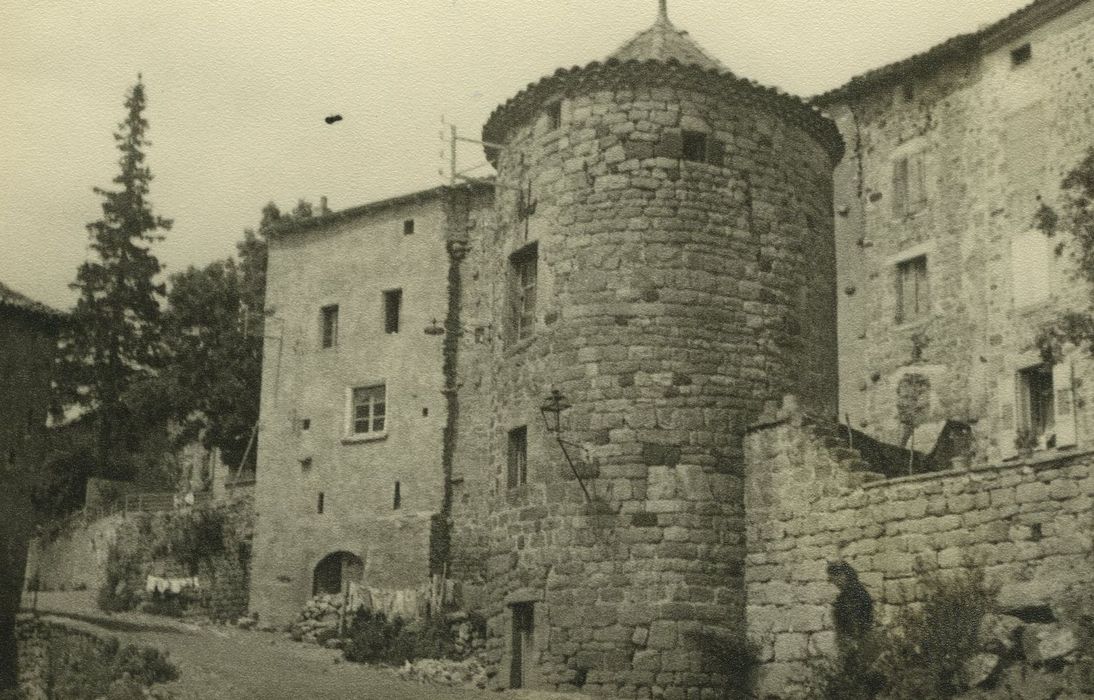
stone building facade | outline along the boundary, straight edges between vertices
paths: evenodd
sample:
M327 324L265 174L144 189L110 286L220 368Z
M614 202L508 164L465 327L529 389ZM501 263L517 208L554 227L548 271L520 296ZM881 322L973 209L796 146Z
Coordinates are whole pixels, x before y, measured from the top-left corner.
M443 339L422 332L435 319L446 319L448 303L447 227L452 196L439 188L294 223L270 236L259 450L251 606L265 621L287 622L314 593L338 592L352 582L393 595L412 592L430 581L431 526L444 504L442 457L447 408L443 393Z
M1010 458L1023 431L1026 445L1042 449L1090 445L1094 432L1094 406L1075 393L1094 368L1076 353L1045 366L1034 343L1038 328L1064 310L1085 308L1089 298L1086 285L1073 279L1068 255L1056 256L1054 241L1033 228L1034 214L1042 203L1059 204L1061 180L1093 144L1094 80L1089 62L1094 38L1094 3L1082 0L1042 0L975 34L957 37L923 54L867 74L814 101L836 120L847 144L847 155L836 169L835 219L839 275L841 412L856 428L898 444L904 438L897 407L902 378L916 374L929 380L927 424L956 419L973 425L979 460Z
M1041 582L1090 555L1067 531L1090 511L1088 408L1080 393L1088 362L1075 355L1043 367L1032 343L1037 325L1088 294L1028 223L1090 141L1091 0L1040 0L996 25L850 82L810 104L737 78L670 23L663 1L657 21L602 62L555 72L496 109L482 131L495 181L433 190L290 224L271 238L252 605L266 620L285 621L318 589L352 580L385 591L413 590L439 572L461 582L462 604L488 618L487 655L497 687L532 686L639 697L717 697L739 680L745 637L760 638L764 693L792 692L804 658L832 646L823 562L840 557L856 567L884 607L912 602L913 573L962 566L965 545L998 578ZM970 424L976 449L951 471L870 485L853 450L820 450L802 415L843 420L877 438L926 450L945 420ZM912 434L900 423L908 386L920 391ZM775 418L764 406L788 393L800 397ZM1011 462L1020 428L1035 456ZM398 333L386 333L396 289Z
M19 608L29 538L32 532L34 516L30 496L45 458L46 444L46 420L50 403L52 365L57 335L63 315L0 284L0 481L4 485L0 492L0 543L0 636L0 688L7 688L14 678L14 621Z
M656 24L603 62L559 72L526 89L494 112L482 133L496 171L495 227L470 238L462 308L495 324L487 342L460 345L460 427L454 462L452 569L489 620L488 658L502 687L555 687L627 695L724 689L731 680L722 651L742 642L744 548L741 435L768 399L785 391L798 392L814 411L834 414L836 389L831 173L843 146L832 124L798 99L763 89L724 72L662 13ZM552 433L540 408L554 389L571 404Z

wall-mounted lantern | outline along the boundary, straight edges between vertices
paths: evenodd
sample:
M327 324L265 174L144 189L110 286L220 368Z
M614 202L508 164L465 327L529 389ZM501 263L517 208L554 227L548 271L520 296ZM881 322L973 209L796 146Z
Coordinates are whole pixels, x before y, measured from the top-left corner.
M548 433L558 434L560 431L560 413L572 406L566 399L564 395L557 389L552 389L550 396L544 402L541 406L540 410L545 422Z

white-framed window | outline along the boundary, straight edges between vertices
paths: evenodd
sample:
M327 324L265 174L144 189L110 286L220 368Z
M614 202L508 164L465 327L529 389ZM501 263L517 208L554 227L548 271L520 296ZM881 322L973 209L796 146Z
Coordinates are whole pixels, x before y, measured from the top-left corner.
M896 310L895 321L898 325L912 323L927 317L930 311L930 295L927 262L927 255L919 255L896 264Z
M1072 363L1066 359L1055 364L1041 362L1021 367L1011 374L1005 375L999 386L1001 410L1001 419L999 443L1005 457L1023 449L1044 449L1076 445L1077 434Z
M347 436L349 439L378 437L386 434L387 426L387 415L386 384L380 383L350 388L348 393L349 397L348 405Z

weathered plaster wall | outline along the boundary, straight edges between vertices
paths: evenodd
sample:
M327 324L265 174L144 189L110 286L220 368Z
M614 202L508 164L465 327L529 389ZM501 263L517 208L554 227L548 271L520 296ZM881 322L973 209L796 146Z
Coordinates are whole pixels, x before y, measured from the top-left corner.
M105 567L110 546L114 543L119 526L124 522L125 517L121 513L89 522L79 520L64 528L54 536L44 535L31 541L26 568L26 578L29 585L37 582L39 590L71 590L79 588L97 590L105 580Z
M364 584L376 588L413 590L429 579L430 518L441 511L443 498L442 447L446 419L441 338L423 333L433 320L444 321L447 308L447 256L444 207L438 195L276 236L271 242L266 305L273 313L266 326L257 490L257 516L252 605L264 621L289 622L312 595L313 568L326 554L347 550L364 560ZM386 385L386 431L379 440L347 440L350 389L382 382ZM385 333L382 292L402 288L399 333ZM333 304L339 305L337 346L321 348L320 308ZM404 234L403 221L414 218L414 233ZM399 482L400 504L395 509L395 482ZM323 492L323 513L318 512L319 492Z
M738 638L743 614L743 522L740 435L768 398L788 386L801 386L818 412L834 409L835 377L829 154L808 132L751 101L749 92L720 99L684 77L627 64L563 94L561 128L552 129L544 113L515 128L499 161L496 228L477 228L468 259L464 308L469 321L484 316L496 324L488 342L461 344L460 434L455 467L453 570L489 617L488 656L500 685L510 684L512 603L532 603L536 620L527 685L642 696L664 692L668 698L726 687L730 677L714 641ZM533 242L539 247L534 336L520 341L506 337L510 255ZM593 499L588 504L538 410L552 387L560 389L574 407L562 414L564 439L583 445L572 449ZM717 163L683 161L670 145L681 129L701 131L725 143L725 156ZM527 425L528 483L510 489L507 483L507 433ZM535 213L522 218L520 201L535 202Z
M1087 586L1094 559L1094 459L1088 451L1041 460L1021 461L866 483L856 454L843 446L839 431L828 423L812 421L790 399L777 414L773 411L745 437L748 554L746 564L748 635L761 644L763 665L758 693L792 698L810 655L833 653L834 635L830 612L837 590L826 579L826 562L842 560L852 565L875 602L878 620L884 624L900 606L919 600L918 575L980 566L989 584L1000 584L998 603L1006 609L1059 602L1068 587Z
M1063 309L1086 307L1087 285L1070 277L1067 260L1050 254L1044 269L1033 263L1028 253L1012 252L1012 240L1031 229L1032 216L1041 202L1057 203L1061 178L1093 144L1090 123L1094 115L1094 75L1089 61L1094 35L1094 6L1089 1L1038 27L990 39L983 51L938 61L916 72L850 92L825 106L849 145L835 176L835 216L839 278L840 406L855 426L893 443L902 437L896 409L896 386L911 360L913 335L920 334L929 340L922 361L932 385L930 420L958 419L974 423L981 459L996 460L1014 453L1013 430L1002 420L1007 406L1014 407L1014 371L1038 361L1032 342L1039 326ZM924 319L902 324L896 322L896 265L919 254L927 254L930 308ZM914 213L894 212L894 162L918 154L925 160L926 203ZM1082 359L1075 366L1080 445L1090 446L1094 428L1093 404L1085 399L1082 378L1094 377L1094 367ZM1050 296L1033 304L1015 303L1015 288L1039 286L1046 277ZM1012 66L1011 50L1030 43L1032 60ZM1018 274L1012 273L1012 256L1018 256Z

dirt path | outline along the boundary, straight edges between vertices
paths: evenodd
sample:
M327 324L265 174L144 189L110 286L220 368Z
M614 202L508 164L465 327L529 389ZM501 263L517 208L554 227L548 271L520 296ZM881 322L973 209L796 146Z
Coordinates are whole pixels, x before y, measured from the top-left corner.
M294 642L279 634L240 630L232 627L198 626L166 618L135 613L106 614L95 609L93 595L87 592L39 593L38 611L80 621L108 631L126 643L137 643L166 649L181 672L179 680L166 685L184 700L277 700L357 698L371 700L483 700L488 697L497 700L545 700L558 694L498 693L419 684L400 680L392 670L344 662L339 652ZM24 599L24 609L31 607L30 596ZM567 700L573 700L579 696L566 695Z

